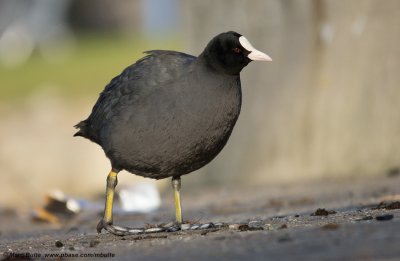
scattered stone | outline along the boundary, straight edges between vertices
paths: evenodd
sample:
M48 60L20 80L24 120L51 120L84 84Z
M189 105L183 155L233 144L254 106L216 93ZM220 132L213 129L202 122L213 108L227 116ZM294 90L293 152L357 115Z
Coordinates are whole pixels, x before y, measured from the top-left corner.
M321 227L322 229L331 230L335 230L339 228L339 224L335 223L329 223L327 224L326 224Z
M332 210L327 210L324 208L318 208L315 212L310 215L313 216L326 216L331 214L335 214L337 212Z
M258 221L254 220L256 221L250 221L248 224L248 225L251 230L263 230L264 228L264 223L262 221Z
M229 229L232 229L242 231L246 231L250 230L250 228L248 224L241 223L243 224L233 224L229 225Z
M227 226L230 229L242 231L257 230L262 230L267 229L265 230L270 230L271 226L271 224L265 224L264 222L260 221L250 221L250 222L246 224L247 223L231 224Z
M101 241L95 240L91 240L89 244L89 247L96 247L100 242Z
M240 224L238 227L239 231L246 231L250 230L249 225L247 224Z
M376 216L376 220L381 221L388 221L392 219L393 219L394 216L391 214L383 214L385 215Z
M57 240L55 242L55 246L59 248L63 247L64 245L61 241Z
M279 229L284 229L288 228L287 224L282 224L282 225L277 228Z
M264 225L263 229L268 230L272 230L272 225L268 223Z
M276 230L281 229L279 228L283 225L281 224L270 224L268 230Z
M74 246L70 246L69 249L71 251L75 251L75 247Z

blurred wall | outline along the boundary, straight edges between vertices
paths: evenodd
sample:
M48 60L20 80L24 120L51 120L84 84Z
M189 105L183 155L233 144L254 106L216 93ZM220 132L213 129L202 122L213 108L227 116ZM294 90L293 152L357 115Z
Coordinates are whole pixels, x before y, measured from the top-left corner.
M361 176L381 174L400 165L400 73L400 1L394 0L381 1L377 0L283 0L254 1L226 0L218 1L204 0L200 1L181 1L184 12L184 32L190 48L195 53L200 53L209 39L220 32L235 30L246 36L255 47L269 54L274 60L270 63L252 63L242 71L243 104L242 113L225 151L204 171L216 181L236 181L265 182L273 180L291 180L318 177Z
M142 12L142 1L137 0L133 1L129 0L116 0L112 1L104 0L87 0L83 1L75 0L68 0L71 2L71 6L69 10L69 22L75 31L98 32L117 32L134 33L139 31L141 26L143 17Z

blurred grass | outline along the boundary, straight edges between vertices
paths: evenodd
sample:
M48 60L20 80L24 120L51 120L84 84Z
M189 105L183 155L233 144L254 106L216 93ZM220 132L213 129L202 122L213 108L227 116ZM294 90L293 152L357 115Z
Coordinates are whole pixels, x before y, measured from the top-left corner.
M36 51L25 64L15 68L7 68L0 65L0 100L10 102L22 101L36 90L45 87L55 88L60 93L67 98L72 98L100 92L104 87L112 78L120 73L124 68L133 63L138 59L143 56L143 51L154 49L160 49L179 50L181 46L178 37L174 37L150 40L143 37L130 37L119 35L82 35L77 37L72 53L66 59L61 62L54 63L45 59Z

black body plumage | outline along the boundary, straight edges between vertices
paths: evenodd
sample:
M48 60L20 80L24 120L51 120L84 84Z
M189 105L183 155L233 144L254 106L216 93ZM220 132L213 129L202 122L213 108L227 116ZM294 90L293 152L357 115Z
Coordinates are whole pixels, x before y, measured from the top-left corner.
M111 162L113 168L118 171L123 169L141 176L158 179L187 174L200 168L215 158L225 145L239 116L242 98L239 72L250 62L245 50L239 55L231 50L239 44L238 40L239 34L232 32L228 32L214 37L199 57L171 51L149 51L146 56L127 68L110 82L101 94L88 118L75 126L80 129L74 136L82 136L100 145Z

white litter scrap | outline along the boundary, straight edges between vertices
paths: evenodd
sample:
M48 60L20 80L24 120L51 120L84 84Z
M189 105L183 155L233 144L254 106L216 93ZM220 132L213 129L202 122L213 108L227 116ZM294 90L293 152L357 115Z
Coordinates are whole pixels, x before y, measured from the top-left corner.
M121 189L119 193L120 203L122 210L128 212L148 213L156 210L160 207L161 201L160 197L159 192L155 184L146 182L141 182L143 183L138 183L128 187Z

